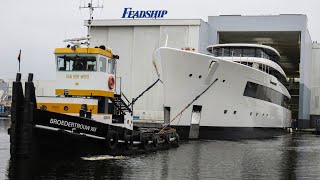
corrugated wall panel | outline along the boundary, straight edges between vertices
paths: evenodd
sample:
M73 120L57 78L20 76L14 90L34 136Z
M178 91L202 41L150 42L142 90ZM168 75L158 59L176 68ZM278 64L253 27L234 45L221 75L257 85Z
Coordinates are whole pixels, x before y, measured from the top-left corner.
M120 79L118 78L121 78L121 90L126 96L130 100L132 97L132 81L133 81L132 77L132 73L133 51L133 28L131 27L109 27L108 34L109 41L109 45L111 48L113 53L114 53L120 56L120 58L117 62L117 91L119 94L120 86Z
M90 36L92 37L91 45L94 46L98 46L102 45L109 46L108 44L109 42L108 36L108 32L109 28L99 27L93 27L91 30Z
M310 110L310 114L315 115L320 115L320 109L318 105L319 105L320 87L320 70L319 72L320 66L320 46L319 44L315 44L313 47L312 52L312 80L311 84L312 86L311 91Z
M92 45L99 45L103 44L111 47L112 51L120 56L117 69L117 76L122 78L122 91L130 100L136 97L154 82L158 79L157 75L154 67L152 63L152 57L154 50L161 46L164 46L168 34L168 46L177 48L190 47L198 48L199 40L199 26L122 26L120 27L109 27L93 28L92 35ZM140 119L153 120L163 120L163 87L161 83L158 84L137 101L134 107L134 115L138 115Z
M132 84L132 94L136 97L158 79L155 69L152 62L152 55L158 46L159 40L159 36L160 32L159 30L159 26L149 26L145 27L144 26L140 27L134 27L133 53L132 76L133 79ZM147 92L138 100L134 106L134 114L140 116L141 119L154 119L159 120L163 119L163 97L162 84L159 83Z

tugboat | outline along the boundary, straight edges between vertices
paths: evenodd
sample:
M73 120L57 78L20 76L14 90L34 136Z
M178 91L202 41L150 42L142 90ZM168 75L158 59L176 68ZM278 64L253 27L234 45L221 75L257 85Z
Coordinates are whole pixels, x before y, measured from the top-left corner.
M147 129L141 130L133 126L133 105L137 98L130 102L123 93L115 94L116 76L116 66L119 56L112 53L111 49L104 46L96 47L89 47L89 42L90 37L83 38L72 39L66 40L72 44L64 48L56 48L54 52L56 64L56 97L36 97L33 81L33 74L29 74L23 93L20 73L17 74L16 81L13 82L12 94L11 117L12 124L8 132L10 136L10 149L11 157L42 157L53 154L60 156L81 156L107 154L110 155L131 155L139 153L144 153L178 146L179 137L173 128L153 129ZM84 43L88 47L81 47Z

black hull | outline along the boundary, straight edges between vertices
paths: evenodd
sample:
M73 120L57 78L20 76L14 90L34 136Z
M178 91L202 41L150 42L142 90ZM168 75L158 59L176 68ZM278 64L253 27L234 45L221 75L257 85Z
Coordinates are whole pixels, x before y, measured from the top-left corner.
M200 126L199 129L199 134L198 139L211 140L231 140L252 139L266 139L275 137L287 133L286 129L280 128L271 128L249 127L218 127ZM177 132L182 140L188 140L189 138L190 130L190 126L170 126L177 130Z
M33 152L35 156L41 157L56 156L63 156L63 157L67 156L71 157L72 156L76 157L79 156L84 156L88 154L108 153L105 151L103 151L102 144L101 140L93 139L88 137L70 133L63 131L50 131L42 129L35 129L35 135L33 140L35 148Z
M94 155L112 155L114 156L119 155L123 155L128 156L142 154L156 151L161 150L166 150L172 147L177 147L175 143L169 144L164 143L160 144L156 147L150 144L145 147L138 145L135 146L131 149L127 149L124 142L118 144L115 149L109 149L105 140L95 139L78 134L72 134L68 132L60 131L50 131L42 129L35 129L35 135L33 139L33 150L29 156L36 159L43 158L56 158L54 159L61 158L66 159L75 158Z

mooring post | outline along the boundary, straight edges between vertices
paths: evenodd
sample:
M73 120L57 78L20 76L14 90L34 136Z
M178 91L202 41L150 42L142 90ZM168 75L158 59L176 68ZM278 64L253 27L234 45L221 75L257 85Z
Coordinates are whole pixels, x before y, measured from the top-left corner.
M19 154L19 150L21 146L21 142L23 134L22 128L23 126L23 106L24 98L22 86L21 81L21 74L17 73L16 77L16 81L13 82L12 93L11 115L11 123L10 130L9 128L8 132L10 135L10 153L12 157L17 156L15 155Z
M33 74L31 73L30 72L28 76L28 80L25 84L25 101L27 101L31 103L33 108L32 111L34 111L35 110L37 106L35 93L35 89L33 81ZM32 119L28 119L33 122L33 118Z
M28 76L28 80L25 84L25 88L24 109L24 113L23 130L22 145L23 143L21 150L23 155L27 157L31 157L34 149L34 144L33 140L34 136L34 127L33 129L34 123L34 112L36 108L35 87L34 89L33 78L33 74L30 73Z

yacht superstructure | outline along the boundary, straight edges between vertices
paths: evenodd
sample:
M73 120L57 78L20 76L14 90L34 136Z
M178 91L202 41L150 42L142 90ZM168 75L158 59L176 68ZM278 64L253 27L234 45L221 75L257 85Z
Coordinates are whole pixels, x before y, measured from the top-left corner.
M291 112L286 105L286 99L291 98L289 92L282 83L286 81L286 74L278 63L280 56L277 50L265 45L247 44L220 44L207 47L208 55L195 52L166 47L159 48L153 56L160 62L162 71L161 77L164 84L164 98L165 120L170 121L170 125L176 128L180 136L185 139L193 138L208 139L228 139L269 137L274 135L284 128L291 126Z

